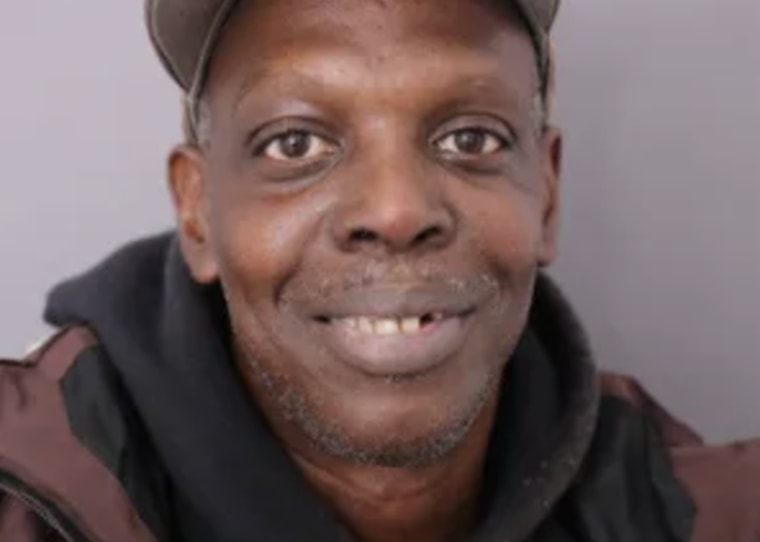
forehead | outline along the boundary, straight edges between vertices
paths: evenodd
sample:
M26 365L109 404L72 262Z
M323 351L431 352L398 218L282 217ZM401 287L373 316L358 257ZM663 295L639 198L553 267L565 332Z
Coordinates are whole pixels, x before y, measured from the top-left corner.
M251 34L254 27L256 35L268 40L281 36L289 29L300 33L311 30L320 33L326 29L338 33L333 36L347 38L359 28L364 33L372 29L385 32L396 30L401 34L428 33L439 31L443 36L484 37L484 32L491 27L523 26L511 0L248 0L238 1L231 16L227 31Z
M468 87L506 86L523 87L531 94L535 86L535 57L530 39L507 1L481 0L262 0L241 2L222 36L209 75L209 92L218 87L225 89L227 96L235 99L262 86L274 86L280 92L300 91L347 90L358 98L357 92L406 89L411 95L416 87L429 90L469 82Z

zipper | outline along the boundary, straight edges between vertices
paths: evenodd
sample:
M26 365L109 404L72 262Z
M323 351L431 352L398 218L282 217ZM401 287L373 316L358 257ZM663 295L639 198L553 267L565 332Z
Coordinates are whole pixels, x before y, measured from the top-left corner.
M64 528L59 520L34 497L0 481L0 491L19 501L32 511L33 513L66 542L77 542L73 536Z

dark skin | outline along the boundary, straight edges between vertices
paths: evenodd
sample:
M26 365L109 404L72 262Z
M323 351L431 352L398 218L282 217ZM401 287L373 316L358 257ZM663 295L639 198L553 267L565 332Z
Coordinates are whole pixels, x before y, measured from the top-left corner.
M503 370L525 325L537 269L554 260L561 137L556 129L543 127L536 113L535 54L528 36L503 7L470 0L427 0L379 2L348 0L245 2L225 32L211 66L202 109L201 144L177 147L170 158L170 178L183 254L195 279L202 283L220 282L225 293L241 375L274 431L310 483L360 541L460 541L475 527L483 467Z

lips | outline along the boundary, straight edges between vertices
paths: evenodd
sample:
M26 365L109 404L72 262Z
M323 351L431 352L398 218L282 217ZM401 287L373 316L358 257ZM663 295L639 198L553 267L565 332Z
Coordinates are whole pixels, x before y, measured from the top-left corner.
M374 377L408 377L427 373L446 363L462 348L467 337L470 317L479 303L469 295L447 288L394 288L351 291L342 295L314 318L320 342L338 359L353 369Z

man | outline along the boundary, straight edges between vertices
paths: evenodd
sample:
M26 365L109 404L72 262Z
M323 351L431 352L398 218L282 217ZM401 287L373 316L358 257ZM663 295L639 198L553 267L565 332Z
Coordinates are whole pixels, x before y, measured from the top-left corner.
M20 364L4 364L0 377L0 540L109 542L196 541L323 541L748 542L760 540L760 443L708 448L693 431L672 419L631 381L596 373L582 330L562 295L539 270L552 262L556 248L561 136L549 119L552 61L547 40L558 0L315 0L223 1L147 0L146 13L151 38L164 64L186 95L188 138L169 158L169 181L177 216L177 232L127 246L92 271L54 289L45 316L62 331Z

